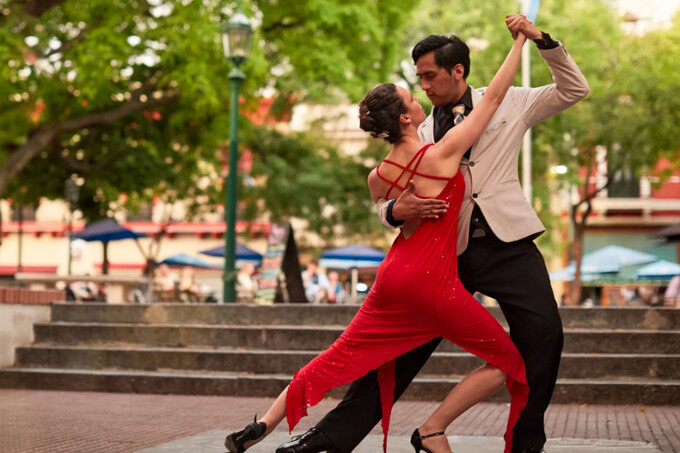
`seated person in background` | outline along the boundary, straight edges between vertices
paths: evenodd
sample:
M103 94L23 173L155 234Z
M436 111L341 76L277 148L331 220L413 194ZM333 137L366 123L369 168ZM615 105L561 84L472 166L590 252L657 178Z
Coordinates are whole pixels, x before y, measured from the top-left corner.
M153 293L157 294L159 299L165 301L170 300L175 298L176 287L179 282L179 278L175 272L171 272L169 266L166 264L160 264L154 273L153 282Z
M254 278L255 274L255 266L251 263L245 263L238 271L236 279L236 283L237 303L252 303L258 288L256 279Z
M329 299L329 290L326 288L321 288L315 297L314 303L323 304L327 304L331 303Z
M311 303L320 303L321 289L330 290L330 285L327 276L318 270L318 262L312 259L307 266L306 270L302 272L302 279L307 300Z
M201 295L201 291L199 286L196 281L194 271L191 267L183 267L181 277L179 281L179 286L180 298L182 298L186 301L197 301Z
M658 306L663 304L658 294L656 287L649 285L639 285L636 289L636 291L644 305L651 306Z
M676 302L678 301L678 297L680 288L680 275L675 275L670 281L664 293L664 305L672 307L676 306Z
M328 275L330 291L328 293L328 303L343 304L346 302L347 294L344 289L343 285L340 279L338 272L334 271L330 271Z
M76 301L94 301L98 300L99 290L96 284L92 282L77 281L71 283L68 285Z

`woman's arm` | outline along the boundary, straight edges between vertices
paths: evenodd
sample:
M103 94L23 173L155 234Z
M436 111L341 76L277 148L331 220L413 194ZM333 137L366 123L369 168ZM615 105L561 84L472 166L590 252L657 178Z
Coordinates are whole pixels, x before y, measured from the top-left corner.
M367 180L368 186L373 203L377 203L380 198L384 196L384 194L381 194L379 189L380 185L380 179L377 175L377 169L373 169L370 173Z
M457 154L461 155L474 144L484 131L503 99L513 81L520 62L521 52L522 47L526 41L525 35L521 32L516 35L514 43L504 62L499 69L479 102L465 120L455 127L450 129L434 147L446 157Z

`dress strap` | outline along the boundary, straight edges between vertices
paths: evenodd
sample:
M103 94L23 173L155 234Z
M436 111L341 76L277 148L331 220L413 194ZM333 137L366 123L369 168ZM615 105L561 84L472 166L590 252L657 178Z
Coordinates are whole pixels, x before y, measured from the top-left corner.
M391 184L385 196L388 200L390 194L392 190L396 185L402 191L406 188L401 186L398 182L404 174L423 151L427 147L423 147L422 149L417 152L409 162L406 167L399 165L402 170L398 177L394 181L390 181L390 180L382 176L379 171L379 165L377 168L377 175L382 179Z
M428 178L432 179L441 180L450 180L453 178L449 177L427 174L425 173L417 172L417 168L425 154L425 152L433 145L431 144L422 148L421 151L422 153L412 173L412 178L414 176L413 175L417 175Z
M410 173L408 180L409 181L416 175L432 179L450 181L453 177L448 177L423 173L416 171L422 160L426 152L433 144L429 144L422 147L413 157L406 166L392 160L384 159L383 162L390 164L402 169L402 170L395 180L391 180L380 174L380 164L376 167L376 172L379 177L390 184L390 186L385 195L384 198L389 199L389 196L392 190L396 187L403 191L407 187L399 184L399 181L406 172ZM416 164L411 168L414 163Z

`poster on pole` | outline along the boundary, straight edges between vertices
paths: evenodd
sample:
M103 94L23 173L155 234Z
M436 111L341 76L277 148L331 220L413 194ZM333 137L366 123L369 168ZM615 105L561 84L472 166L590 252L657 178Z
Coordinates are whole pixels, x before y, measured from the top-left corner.
M289 223L273 223L270 228L267 250L263 258L260 278L254 302L263 305L277 303L288 303L307 302L304 292L297 249L292 227Z

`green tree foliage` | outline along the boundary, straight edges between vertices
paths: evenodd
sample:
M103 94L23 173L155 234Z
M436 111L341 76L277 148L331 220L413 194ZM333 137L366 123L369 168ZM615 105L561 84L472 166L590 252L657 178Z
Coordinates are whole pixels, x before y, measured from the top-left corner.
M269 82L284 96L291 94L329 103L335 94L348 95L351 100L358 101L376 82L388 80L394 73L395 65L404 55L399 37L404 29L412 26L411 13L418 4L418 0L297 0L278 1L253 1L253 8L261 14L262 23L258 30L263 58L268 62L270 68L275 68L276 78L269 78Z
M535 207L549 231L563 227L562 220L551 213L551 199L556 187L580 186L581 200L572 208L575 216L572 220L575 236L571 253L573 259L580 260L583 236L592 198L612 182L608 181L601 187L587 187L586 182L594 169L597 149L605 149L609 175L613 179L626 175L636 178L649 172L661 156L666 157L679 168L677 125L680 121L680 101L676 94L680 89L680 79L677 68L680 64L680 16L675 18L672 27L639 35L626 32L625 23L609 2L586 0L543 0L535 24L564 44L588 80L590 87L589 96L571 108L533 128L532 177ZM467 42L471 50L471 72L468 82L475 87L487 85L509 46L507 32L502 26L505 13L519 12L519 1L499 0L485 2L462 0L453 3L442 1L424 2L414 16L414 22L421 24L405 33L404 47L409 48L418 40L431 33L456 33ZM553 82L548 68L531 43L531 86L539 86ZM561 244L551 243L551 235L543 235L540 239L543 251L559 251ZM410 70L409 60L402 65L402 75L417 89L417 81ZM556 175L549 170L559 164L569 168L565 175Z
M80 207L91 218L120 207L132 208L155 195L167 200L189 199L195 208L212 209L222 201L224 149L228 138L229 64L223 56L220 39L221 22L235 11L235 2L212 0L0 0L0 195L29 204L41 197L63 197L63 180L76 175L83 183ZM242 89L243 111L254 111L263 89L276 94L274 112L284 114L297 102L308 100L328 104L348 99L355 103L372 85L402 76L417 88L409 53L414 43L431 33L458 33L471 47L472 68L468 82L475 87L487 85L511 44L503 22L505 14L520 10L517 0L475 1L357 0L243 1L240 6L256 25L252 53L244 68L248 76ZM576 0L543 0L536 25L564 43L588 79L592 91L587 99L533 129L534 204L550 230L557 224L550 214L550 193L556 177L548 169L557 162L570 168L560 182L582 184L578 168L592 168L589 162L597 145L606 146L610 168L637 172L647 170L663 154L676 161L678 112L678 27L639 36L623 33L616 15L604 1ZM320 134L285 134L255 126L241 119L241 142L254 152L253 176L260 185L240 189L246 219L265 211L276 221L295 216L307 218L310 228L330 238L343 225L345 234L368 235L376 225L365 185L366 173L386 149L373 140L365 154L356 159L343 156L323 141ZM551 83L547 66L531 48L532 86Z
M487 86L498 68L503 61L512 43L509 33L504 24L506 14L519 12L517 0L499 0L480 2L473 0L462 0L454 2L442 0L424 2L415 10L411 24L401 38L403 48L408 50L402 55L405 59L401 66L401 74L414 90L418 90L419 86L410 56L410 51L417 42L431 34L455 34L465 41L470 48L471 70L467 82L476 87ZM421 101L429 102L424 93L420 93Z
M606 4L598 2L553 0L546 19L552 28L568 41L568 47L589 81L591 91L586 99L557 117L549 120L536 128L536 145L543 162L565 165L569 170L557 181L564 186L579 188L579 199L571 208L572 237L569 256L579 264L583 251L583 240L594 197L604 189L610 189L613 183L627 176L635 180L649 173L661 157L666 157L680 167L679 155L680 139L674 130L680 119L680 104L674 93L680 90L680 80L676 69L680 63L680 29L677 16L671 28L653 31L642 35L626 32L622 18ZM595 172L598 148L606 153L607 175L598 174L601 184L593 186L590 177ZM580 301L580 268L571 289L572 301Z
M228 138L229 64L221 47L221 22L235 12L236 2L212 0L167 1L163 0L6 0L0 2L0 195L33 204L41 197L63 198L63 181L72 176L83 182L79 206L88 218L95 218L121 206L130 208L157 195L168 201L190 198L195 206L210 207L222 201L221 149ZM357 100L368 88L391 73L401 51L400 43L389 38L404 27L416 0L366 2L354 0L252 1L240 5L256 26L251 55L243 70L249 75L241 91L244 111L256 109L261 88L275 89L277 111L286 112L294 101L311 100L331 102L342 97ZM342 198L323 189L332 184L336 190L359 190L359 183L349 183L347 172L357 169L353 177L365 184L365 178L354 162L328 150L326 160L316 158L316 147L302 137L258 131L246 121L242 121L243 142L253 148L266 151L260 168L268 183L259 193L268 209L280 219L299 213L309 197L325 198L338 215L328 217L313 209L307 211L311 226L321 232L324 225L361 216L343 206L332 206ZM287 167L274 167L284 173L274 174L264 163L278 161L272 151L290 159L290 152L280 143L265 147L256 141L267 136L303 153L291 160L302 165L296 179L310 182L309 191L293 191L283 200ZM341 170L332 173L311 164L331 164ZM311 184L321 171L323 183L316 192Z
M134 200L170 186L174 194L185 195L190 191L200 160L214 153L209 147L218 140L212 134L224 120L225 94L220 90L228 67L219 47L219 26L216 6L206 2L185 2L163 9L163 4L134 1L6 1L0 20L0 144L0 193L16 198L21 192L28 202L36 202L40 196L61 197L64 179L76 174L84 181L79 206L89 218L105 215L110 203L117 201L122 192Z
M507 14L520 12L519 2L515 0L497 0L486 2L479 2L472 0L461 0L453 3L440 0L430 2L423 2L415 14L414 22L422 25L408 30L403 41L404 48L411 49L416 42L430 34L456 34L466 42L470 49L471 68L467 82L474 87L486 87L502 63L512 42L504 21ZM547 153L534 145L532 161L532 175L534 204L541 219L549 230L558 227L559 217L554 216L550 210L550 193ZM562 26L555 28L552 16L549 12L553 7L551 0L543 0L536 25L564 43L570 49L573 38L571 32ZM528 44L530 48L531 68L531 87L552 83L549 69L538 53L534 44ZM402 75L411 85L418 92L419 86L412 67L412 61L407 60L402 63ZM542 250L548 254L559 247L548 234L539 238ZM426 108L430 107L425 94L419 91L419 97ZM534 140L541 133L541 126L533 129ZM519 74L515 81L515 85L521 85L522 81ZM579 55L574 51L577 60ZM562 118L563 113L556 117Z
M284 135L272 130L258 129L251 146L255 157L253 172L259 183L242 190L241 200L245 202L246 217L255 216L258 204L264 204L264 209L275 221L292 216L307 220L309 229L317 232L332 242L335 237L360 238L366 239L367 235L384 230L373 214L374 206L369 194L366 183L370 168L361 162L342 155L332 146L324 145L320 134L294 134Z

